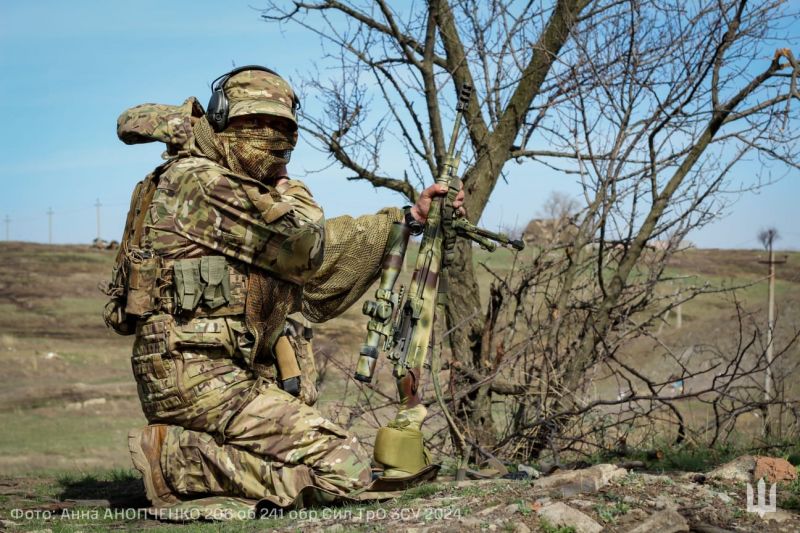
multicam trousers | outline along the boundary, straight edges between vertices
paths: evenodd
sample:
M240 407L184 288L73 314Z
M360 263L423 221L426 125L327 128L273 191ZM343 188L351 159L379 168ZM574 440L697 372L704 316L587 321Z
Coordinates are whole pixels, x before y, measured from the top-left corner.
M265 370L259 377L241 364L239 352L244 349L242 320L237 317L199 318L183 321L169 315L156 315L139 324L132 361L142 407L149 422L169 425L160 460L163 473L176 494L189 496L208 495L236 496L257 499L266 498L281 506L290 504L305 486L314 486L335 494L345 494L370 482L370 459L355 438L322 416L317 410L279 389ZM305 340L300 336L290 339L299 358L311 356ZM316 395L306 390L300 394L312 403ZM312 368L314 363L300 360L302 369L304 362ZM303 381L310 381L304 371Z

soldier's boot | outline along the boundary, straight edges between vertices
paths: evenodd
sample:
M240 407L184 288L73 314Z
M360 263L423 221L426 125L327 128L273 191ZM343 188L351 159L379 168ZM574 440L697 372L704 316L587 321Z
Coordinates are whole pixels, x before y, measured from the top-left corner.
M168 425L162 424L144 426L144 428L132 430L128 437L128 444L134 466L142 475L147 497L154 506L158 507L170 505L180 502L179 498L172 492L162 472L160 461L162 446L165 439Z

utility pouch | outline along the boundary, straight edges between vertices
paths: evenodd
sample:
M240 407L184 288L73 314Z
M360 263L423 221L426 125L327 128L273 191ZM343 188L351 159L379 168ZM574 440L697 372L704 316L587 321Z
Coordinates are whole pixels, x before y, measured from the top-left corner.
M158 306L158 280L161 264L160 258L148 250L132 249L126 254L127 272L127 284L125 313L137 316L146 316L156 310Z
M200 276L205 285L203 292L203 303L210 309L216 309L230 302L231 300L231 294L230 281L227 262L224 256L205 256L200 259Z
M201 304L210 310L217 309L232 302L229 266L224 256L206 256L199 258L176 260L173 266L175 294L177 306L180 311L193 311Z
M125 312L126 304L125 292L126 288L124 265L118 264L112 268L111 280L108 284L99 286L100 290L111 298L106 304L103 311L103 318L106 326L112 328L118 335L130 335L135 333L136 321L136 317L129 315Z
M200 263L200 259L182 259L174 262L173 266L175 293L175 301L178 309L185 311L192 311L198 306L205 288L202 281L199 267Z

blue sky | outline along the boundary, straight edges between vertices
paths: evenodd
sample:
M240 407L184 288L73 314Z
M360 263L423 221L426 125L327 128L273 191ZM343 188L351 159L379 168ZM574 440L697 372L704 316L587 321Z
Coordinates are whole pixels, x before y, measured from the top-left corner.
M310 68L312 60L323 52L319 40L300 30L269 25L260 20L256 1L154 1L118 2L78 0L74 1L0 2L0 108L5 123L0 134L2 157L0 164L0 223L8 215L12 240L48 242L48 208L53 208L53 240L57 243L87 243L96 235L96 199L101 200L101 235L108 240L120 237L132 186L158 163L162 147L154 145L124 146L115 136L115 119L125 108L144 102L177 104L193 94L206 104L210 81L236 64L264 63L291 80ZM800 173L794 172L759 193L740 196L726 218L690 236L701 247L758 248L757 230L772 224L781 232L780 248L800 249L800 232L796 204L800 196ZM320 174L307 175L307 169L324 168L327 161L301 140L289 170L309 184L328 215L371 213L386 205L401 205L403 199L389 192L373 190L368 184L344 182L342 171L332 166ZM493 229L502 224L523 224L535 215L552 189L575 194L579 187L570 179L531 165L516 167L512 162L507 183L500 183L480 223ZM5 225L0 225L0 238L5 238Z

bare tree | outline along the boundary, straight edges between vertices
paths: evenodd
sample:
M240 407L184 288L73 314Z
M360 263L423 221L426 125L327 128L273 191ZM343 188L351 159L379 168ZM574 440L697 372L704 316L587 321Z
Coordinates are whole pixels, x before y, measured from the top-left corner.
M384 0L270 1L263 17L282 24L298 24L319 36L330 53L323 72L309 76L305 88L324 102L322 111L304 114L302 128L357 180L365 180L414 200L420 188L441 170L451 103L462 82L475 86L467 119L468 142L464 148L466 205L471 220L478 221L508 162L545 165L579 179L583 186L583 206L573 243L537 255L516 307L534 290L542 307L525 325L538 331L535 344L521 338L521 324L510 325L499 338L495 334L502 291L495 291L485 316L474 315L481 306L470 246L459 244L456 263L446 273L451 291L446 313L453 353L453 402L473 441L488 449L498 438L491 407L493 397L529 392L524 382L501 383L497 380L513 345L527 356L538 374L527 377L558 385L548 390L577 391L594 365L614 357L615 348L634 332L648 331L638 312L656 317L677 300L662 298L657 290L664 277L664 265L687 233L713 219L725 206L724 192L761 186L759 177L736 184L733 172L739 162L749 157L797 169L797 130L791 100L800 97L796 87L798 65L790 49L767 49L790 41L795 15L782 0L749 3L745 0L587 0L523 1L433 0L392 6ZM578 394L556 394L538 405L534 419L549 421L530 436L529 451L536 456L558 437L581 410ZM407 158L401 171L389 168L399 145ZM665 249L649 254L648 243L656 238L671 243ZM523 320L522 312L510 312L513 319Z
M557 220L559 221L573 218L580 212L581 206L577 199L563 192L557 191L552 191L545 200L540 211L540 216L546 219Z

